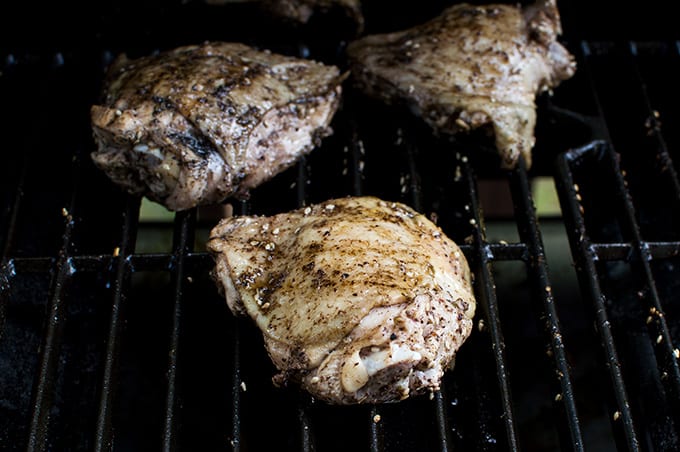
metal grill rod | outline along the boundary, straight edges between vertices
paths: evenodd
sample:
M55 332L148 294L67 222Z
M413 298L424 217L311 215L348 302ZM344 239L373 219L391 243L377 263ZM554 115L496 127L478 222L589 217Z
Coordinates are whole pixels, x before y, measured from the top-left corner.
M578 205L575 186L569 162L578 158L583 154L603 145L603 142L594 142L584 147L569 151L558 158L557 172L559 177L555 180L567 230L571 234L570 243L581 287L584 287L594 307L597 329L599 333L613 390L613 396L615 407L614 413L610 413L617 442L623 440L628 450L635 451L641 450L633 420L628 396L622 374L621 367L605 305L605 297L601 289L598 278L598 274L591 250L591 243L586 231L585 222Z
M194 239L196 214L196 208L186 211L178 212L175 216L175 227L173 248L172 285L174 289L174 296L172 326L168 356L166 404L165 409L163 438L163 451L172 451L177 449L179 417L180 382L178 372L178 362L182 317L183 292L186 278L185 261L186 254L191 251Z
M623 177L618 157L610 147L605 154L615 177L617 185L617 192L620 196L619 200L625 213L624 218L628 232L631 234L636 258L632 261L642 268L648 296L643 298L647 303L647 309L651 313L652 321L648 323L650 334L650 339L655 345L656 358L662 375L666 375L671 378L661 378L665 388L669 394L670 404L673 408L676 419L680 419L680 367L674 353L672 339L650 264L651 258L647 245L642 238L631 196Z
M124 310L127 292L129 287L131 266L130 257L134 251L140 203L139 197L128 197L123 217L124 218L118 256L114 256L110 262L115 266L115 272L113 288L113 298L108 330L106 351L99 403L94 446L96 452L107 451L113 449L113 433L112 418L113 402L116 394L118 364L120 352L121 337L125 315Z
M545 318L544 329L552 353L553 367L556 371L554 375L557 381L553 381L553 386L558 387L559 391L554 401L562 420L558 422L559 432L562 437L562 445L564 450L584 451L584 447L582 434L573 391L569 367L563 342L561 329L551 287L545 254L532 197L524 159L520 158L519 167L511 172L510 179L513 196L513 201L521 240L528 245L528 265L531 269L535 291L542 302L542 317Z
M28 452L45 450L49 425L49 416L53 401L55 388L55 381L58 365L65 320L66 300L66 291L74 271L70 256L72 238L74 226L74 214L76 210L76 196L78 192L78 171L80 167L80 160L76 158L73 165L73 176L74 184L67 210L63 211L65 222L62 242L56 267L56 271L51 283L51 293L46 312L46 328L38 362L38 371L32 397L32 410L30 428L27 448Z
M662 167L664 172L670 177L674 188L674 193L680 200L680 184L678 176L669 153L667 144L661 132L659 123L647 91L647 86L642 77L636 58L638 54L637 46L635 42L629 42L629 48L632 58L632 70L638 82L637 85L640 89L645 106L646 113L652 122L650 132L654 137L658 144L657 154L659 158L659 162Z
M494 357L496 362L496 373L503 413L503 422L507 444L510 450L519 450L519 443L510 388L509 375L505 353L505 343L501 329L499 312L495 289L495 284L491 267L492 258L486 240L482 214L478 199L475 175L468 161L465 158L462 162L463 176L467 182L473 226L473 244L475 257L477 262L475 275L478 279L477 287L481 297L478 298L478 302L484 310L488 321L487 327L491 338Z

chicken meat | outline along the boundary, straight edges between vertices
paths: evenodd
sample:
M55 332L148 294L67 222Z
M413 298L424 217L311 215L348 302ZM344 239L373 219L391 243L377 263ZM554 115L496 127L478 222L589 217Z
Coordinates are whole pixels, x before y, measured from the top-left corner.
M347 17L353 21L356 25L356 33L361 33L364 25L364 18L360 0L203 0L208 4L221 6L229 3L256 2L264 12L271 15L291 21L297 24L307 24L316 12L326 12L334 9L343 11Z
M407 105L439 134L455 134L490 125L494 134L496 146L504 168L514 168L521 154L530 168L536 120L536 95L552 88L573 75L576 69L574 58L557 39L561 32L560 16L554 0L544 0L522 9L516 6L497 4L482 6L459 4L448 8L439 16L423 24L404 31L367 36L353 42L347 47L354 79L361 90L390 104L402 103Z
M322 10L326 10L337 7L341 9L362 28L364 21L360 0L262 0L262 4L266 7L268 11L283 17L302 23L307 23L315 11Z
M320 144L320 140L331 133L330 124L340 100L342 76L337 67L260 50L238 43L207 42L200 45L185 46L154 55L131 60L122 55L111 65L104 87L102 104L91 106L91 120L96 149L92 154L93 162L115 182L134 194L144 195L172 210L181 210L204 204L218 203L230 196L240 196L294 164L301 156Z
M452 367L457 350L469 336L476 307L468 264L459 247L428 219L405 205L372 197L349 197L332 200L274 216L242 216L223 219L211 232L208 248L216 262L213 274L232 312L251 317L262 332L269 356L280 372L273 378L276 384L297 383L318 399L335 404L394 402L411 396L438 389L444 372Z

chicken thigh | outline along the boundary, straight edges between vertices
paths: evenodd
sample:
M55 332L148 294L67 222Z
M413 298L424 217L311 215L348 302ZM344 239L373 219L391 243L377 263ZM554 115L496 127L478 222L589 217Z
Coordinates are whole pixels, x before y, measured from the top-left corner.
M354 80L363 91L388 103L405 103L439 134L455 134L488 125L492 126L502 167L513 168L522 154L530 168L536 120L535 94L551 89L575 73L574 57L556 40L561 31L559 13L554 0L543 0L526 8L500 4L481 6L458 4L447 9L439 16L426 23L404 31L367 36L351 43L348 48Z
M233 313L250 316L262 332L268 353L280 373L273 378L276 383L296 382L317 398L336 404L391 402L438 389L444 371L452 367L457 350L470 334L476 305L467 261L458 246L428 219L405 205L369 197L336 199L272 217L243 216L224 219L211 232L208 248L216 260L214 275Z
M285 56L255 49L242 44L214 42L185 47L133 60L121 57L111 67L105 85L102 104L91 107L91 120L97 149L92 155L94 163L114 181L132 193L144 195L172 210L181 210L204 204L217 203L232 195L240 196L294 164L301 156L320 144L320 139L332 133L329 125L338 106L342 79L338 68L303 59Z
M307 23L316 10L327 10L333 8L340 8L357 24L359 33L363 27L364 20L361 7L360 0L262 0L262 5L271 13L302 23Z

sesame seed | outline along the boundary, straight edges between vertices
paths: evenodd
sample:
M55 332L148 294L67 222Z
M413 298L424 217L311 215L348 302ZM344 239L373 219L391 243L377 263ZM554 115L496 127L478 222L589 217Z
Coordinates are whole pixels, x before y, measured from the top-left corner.
M675 348L673 351L673 353L676 359L680 359L680 349Z
M247 390L246 383L242 381L240 385L241 388L243 392L247 392L245 391Z
M268 251L273 251L275 248L275 244L272 242L270 242L265 245L265 249Z
M62 215L63 217L67 217L69 214L68 210L66 208L62 208Z
M616 421L621 417L621 412L619 411L615 411L617 412L614 412L613 416L613 420Z
M478 323L478 331L482 332L485 328L485 323L483 319L480 319Z
M273 235L278 235L280 231L280 229L279 228L275 228L272 232Z
M331 211L333 211L335 209L335 205L333 204L330 204L326 205L325 209Z
M379 423L381 420L381 416L378 414L376 414L373 418L373 422L375 423Z
M120 248L119 247L115 247L113 252L113 256L115 257L119 256L120 252Z
M469 221L469 222L471 225L475 225L476 224L476 220L473 218L472 217Z
M122 111L118 109L116 111L115 109L115 114L116 116L120 116L122 115Z
M557 402L561 401L563 397L561 393L557 393L554 399Z
M311 378L310 383L315 384L319 382L320 380L321 379L317 376L315 376Z
M656 343L659 344L663 341L663 339L662 335L659 335L656 340Z
M304 215L308 215L310 214L312 210L311 207L306 207L304 211Z
M459 126L461 128L465 130L469 130L470 128L470 127L465 121L460 118L458 118L455 120L455 124Z

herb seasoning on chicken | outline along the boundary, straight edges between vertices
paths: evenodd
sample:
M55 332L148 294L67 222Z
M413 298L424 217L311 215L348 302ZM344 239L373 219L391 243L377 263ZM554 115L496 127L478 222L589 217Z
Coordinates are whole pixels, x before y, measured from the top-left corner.
M261 330L268 353L280 373L273 378L275 383L297 382L314 396L331 403L342 404L392 402L437 389L445 370L452 367L456 352L469 335L476 306L468 264L458 246L427 218L404 205L371 197L337 199L271 217L245 216L224 219L212 230L208 248L217 262L214 273L217 284L224 292L228 306L234 313L250 316Z
M338 68L311 61L258 50L242 44L216 42L183 47L130 61L123 55L110 67L103 94L103 104L91 107L91 119L97 149L92 155L95 164L115 182L134 194L145 195L172 210L181 210L204 204L217 203L232 195L243 196L252 188L281 172L319 144L321 138L331 133L329 125L338 106L342 80Z
M348 49L356 82L365 92L389 103L405 102L437 132L442 134L464 132L490 124L493 128L496 144L504 168L514 168L521 154L530 168L536 118L535 98L537 93L551 89L575 73L574 57L556 40L561 31L559 13L554 0L540 0L537 4L521 9L515 6L498 4L483 6L460 4L448 8L439 16L426 23L404 31L368 36L351 43Z

